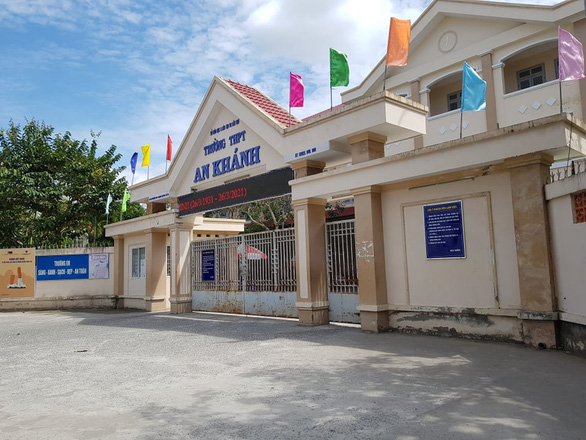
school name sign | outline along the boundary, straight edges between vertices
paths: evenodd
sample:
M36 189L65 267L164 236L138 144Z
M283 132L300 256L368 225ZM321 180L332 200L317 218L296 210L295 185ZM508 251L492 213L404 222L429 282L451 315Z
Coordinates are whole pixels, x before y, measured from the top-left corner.
M211 177L217 177L233 171L248 167L257 164L261 163L260 152L260 146L240 150L239 145L246 140L246 129L229 136L226 142L226 138L218 139L214 138L213 142L203 147L205 156L226 150L227 146L235 147L231 155L215 160L210 163L202 165L196 168L194 179L194 183L202 182L207 180Z

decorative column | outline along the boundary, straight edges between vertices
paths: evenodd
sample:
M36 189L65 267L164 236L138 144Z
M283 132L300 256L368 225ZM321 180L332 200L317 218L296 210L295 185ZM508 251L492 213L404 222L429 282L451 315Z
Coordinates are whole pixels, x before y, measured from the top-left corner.
M387 139L386 136L376 133L367 131L350 136L347 137L347 141L351 146L352 164L356 164L384 157L384 147Z
M166 244L167 232L154 229L149 229L145 231L146 235L146 267L145 290L145 305L147 311L160 311L166 309L165 301L166 297Z
M191 313L192 309L192 294L190 258L190 254L193 225L176 224L170 227L171 278L170 281L170 312L174 314L187 313Z
M325 167L325 163L317 161L309 160L305 159L293 163L291 166L294 172L294 178L297 179L304 177L321 173Z
M496 105L495 84L492 65L492 50L481 55L481 63L483 76L483 80L486 81L486 111L485 111L487 131L495 130L498 128L497 123Z
M297 301L296 306L298 310L299 322L306 325L320 325L329 323L329 305L327 287L327 278L325 240L325 199L302 199L293 201L296 239L295 243L297 279Z
M428 116L427 114L426 124L428 123L427 121L429 118L431 110L430 100L430 96L431 90L428 88L424 88L419 91L420 103L426 106L427 106L428 110ZM425 145L424 138L423 134L421 137L422 141L422 147L426 146Z
M166 209L166 203L149 202L148 204L147 202L147 215L154 214L160 212L164 212Z
M418 103L421 103L420 83L420 79L410 81L411 91L411 100ZM423 148L423 135L420 135L413 138L414 142L414 148L415 150Z
M556 346L555 323L557 312L551 256L550 237L547 208L544 193L544 188L553 159L550 155L543 153L535 153L514 158L504 161L510 173L510 175L520 290L521 311L517 315L522 320L524 342L532 346L552 348Z
M362 330L379 332L387 330L389 326L388 307L386 284L381 198L380 189L375 186L370 186L351 190L354 197L355 213L355 229L357 268L359 287L359 306ZM384 153L385 136L370 132L365 132L357 135L348 137L348 141L351 146L353 165L380 157L380 153Z
M124 246L124 235L113 235L114 243L114 249L113 258L114 260L112 264L113 276L114 283L113 288L113 295L120 298L117 304L117 308L123 308L124 306L123 300L124 292L124 281L126 274L125 269Z
M499 115L501 119L507 118L504 112L504 95L507 93L504 74L505 64L506 63L500 62L491 66L492 70L492 77L494 82L495 98L495 104L494 102L496 124L498 129L499 123ZM496 93L497 89L499 91L498 96L498 102L496 101L497 97ZM488 88L487 90L487 96L488 94ZM488 106L488 100L487 102L487 108Z
M373 186L353 190L355 210L355 230L357 269L359 284L359 306L362 331L381 332L389 329L388 296L386 282L381 197L380 188Z

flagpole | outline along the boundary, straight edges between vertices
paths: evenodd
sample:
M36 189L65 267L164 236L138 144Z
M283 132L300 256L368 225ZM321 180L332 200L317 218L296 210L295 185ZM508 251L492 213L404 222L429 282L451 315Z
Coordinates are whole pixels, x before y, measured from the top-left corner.
M559 83L559 87L560 105L560 114L564 113L563 112L563 108L562 91L562 82L560 78Z
M166 158L165 163L166 164L165 171L165 175L167 172L167 167L168 163L166 162L168 162Z
M330 96L331 110L333 109L333 105L332 90L333 89L330 85Z
M147 168L147 180L149 179L150 167L150 163L149 164ZM149 159L149 163L150 161Z
M386 85L387 69L387 65L385 64L384 74L383 81L383 91L387 90L386 89Z
M460 124L460 139L462 139L462 132L463 118L463 114L462 105L460 108L461 110L460 115L461 113Z

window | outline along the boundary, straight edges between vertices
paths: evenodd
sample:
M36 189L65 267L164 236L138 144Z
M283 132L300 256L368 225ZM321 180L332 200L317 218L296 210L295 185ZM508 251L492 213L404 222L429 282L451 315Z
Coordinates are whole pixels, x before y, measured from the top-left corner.
M167 246L166 249L166 253L167 259L166 263L167 273L167 277L170 277L171 275L171 255L170 246Z
M559 79L559 58L555 58L554 61L554 65L555 79Z
M584 191L573 195L574 219L574 223L581 223L586 222L586 191Z
M132 248L132 278L145 278L146 274L146 256L144 247L137 248Z
M461 90L456 92L448 94L447 99L448 112L449 111L456 110L460 108L461 106L461 94L462 96Z
M543 64L526 69L517 72L518 91L520 90L535 86L541 84L545 82L545 72L544 65Z

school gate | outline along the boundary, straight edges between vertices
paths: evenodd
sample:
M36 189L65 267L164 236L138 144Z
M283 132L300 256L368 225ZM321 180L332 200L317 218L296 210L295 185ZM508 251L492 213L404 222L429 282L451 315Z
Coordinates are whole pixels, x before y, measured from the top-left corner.
M246 242L235 242L225 269L215 265L221 249L202 249L200 262L190 260L193 240L237 236L243 229L243 221L205 218L201 213L179 217L182 206L211 208L212 202L248 196L237 182L289 166L295 174L290 181L295 226L296 308L300 324L319 325L330 322L330 302L324 208L329 201L353 198L357 277L337 276L334 281L359 279L359 311L362 330L379 332L391 329L516 341L535 346L556 347L563 338L583 347L586 315L581 262L584 251L579 242L584 224L581 176L547 184L553 163L586 157L586 79L559 82L558 28L564 28L586 44L586 22L583 1L569 0L550 7L509 5L483 1L467 3L464 11L449 0L435 0L412 26L408 66L385 67L384 56L359 85L342 93L342 104L300 121L255 88L228 79L214 78L167 173L131 186L131 202L147 203L148 216L107 226L107 235L114 238L114 291L123 306L183 313L194 310L192 264L201 266L201 282L213 283L227 267L236 279L225 292L238 292L246 310L249 293L277 275L278 295L286 296L293 288L284 267L288 257L259 244L257 260L247 259ZM464 111L460 106L464 61L486 80L485 111ZM239 187L213 197L205 191L229 183ZM261 276L261 265L280 262ZM567 225L570 235L557 226ZM244 244L240 261L237 248Z
M250 314L266 316L298 317L296 305L297 278L295 259L295 232L293 228L214 239L193 241L191 245L191 262L193 310ZM326 224L327 283L329 304L330 321L356 323L360 322L358 310L358 283L356 267L354 220L344 220Z

